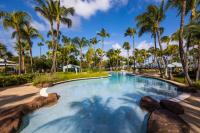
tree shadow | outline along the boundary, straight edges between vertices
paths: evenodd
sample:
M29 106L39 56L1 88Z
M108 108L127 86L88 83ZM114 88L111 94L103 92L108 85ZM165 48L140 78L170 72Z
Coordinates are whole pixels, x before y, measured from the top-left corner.
M115 110L107 106L110 100L110 98L104 102L103 103L102 98L95 96L90 99L86 99L82 101L76 102L71 103L71 108L75 108L79 110L74 114L75 115L60 118L49 122L36 129L34 132L47 132L47 129L48 130L56 132L79 133L141 133L145 132L146 127L146 123L141 120L134 110L130 107L126 106L122 106L116 109Z
M2 107L3 106L9 103L9 104L17 102L23 100L27 98L29 98L37 94L38 93L30 93L32 94L28 94L21 96L16 95L12 95L0 96L0 109L3 110Z

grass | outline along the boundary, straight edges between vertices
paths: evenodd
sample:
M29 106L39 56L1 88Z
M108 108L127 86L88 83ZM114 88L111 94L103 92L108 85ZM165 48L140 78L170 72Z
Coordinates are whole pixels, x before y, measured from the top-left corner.
M174 77L174 81L181 83L187 84L187 82L184 77Z
M66 73L58 72L60 73L50 74L44 74L36 77L33 81L33 85L37 86L38 84L51 83L55 83L61 81L69 80L74 79L82 78L97 77L108 76L108 72L85 72L76 74L74 73Z

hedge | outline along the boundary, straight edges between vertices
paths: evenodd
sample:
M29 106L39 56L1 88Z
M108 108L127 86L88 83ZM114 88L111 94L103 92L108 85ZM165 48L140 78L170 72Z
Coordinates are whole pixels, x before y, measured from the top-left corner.
M14 75L4 76L0 76L0 87L6 87L14 85L19 85L28 83L32 82L36 75L34 74L26 74L22 75Z

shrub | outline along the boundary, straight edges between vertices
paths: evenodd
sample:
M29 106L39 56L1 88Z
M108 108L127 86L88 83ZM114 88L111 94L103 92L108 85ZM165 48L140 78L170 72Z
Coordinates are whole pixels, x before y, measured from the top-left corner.
M35 74L25 74L23 75L14 75L4 76L0 76L0 87L5 87L15 85L19 85L32 82L35 76Z
M58 72L60 73L50 74L46 74L40 75L36 77L35 78L33 81L33 85L36 86L40 84L51 83L56 83L56 82L68 80L73 79L84 78L93 77L108 76L108 73L106 72L85 72L76 74L74 73L68 73Z

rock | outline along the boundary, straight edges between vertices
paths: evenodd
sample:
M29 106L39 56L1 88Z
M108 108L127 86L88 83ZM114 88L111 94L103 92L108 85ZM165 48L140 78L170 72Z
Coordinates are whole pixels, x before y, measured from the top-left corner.
M5 110L0 113L0 133L13 133L17 132L21 125L22 120L23 116L41 107L52 104L56 103L58 101L59 97L56 93L52 93L47 96L49 97L43 97L41 96L37 97L32 101L26 104L20 105L10 108L9 108Z
M54 86L53 85L53 83L43 83L42 87L45 88Z
M52 87L53 85L53 83L49 82L51 83L41 83L35 86L38 88L43 88Z
M169 111L178 115L183 114L184 114L184 110L183 106L176 102L171 101L167 100L161 100L160 102L160 106L165 109Z
M189 133L190 131L190 126L182 119L177 115L164 109L160 109L152 112L148 121L148 125L147 130L148 133Z
M160 108L159 102L149 96L145 96L141 98L140 102L140 106L141 108L146 110L150 112L154 111L155 110Z

